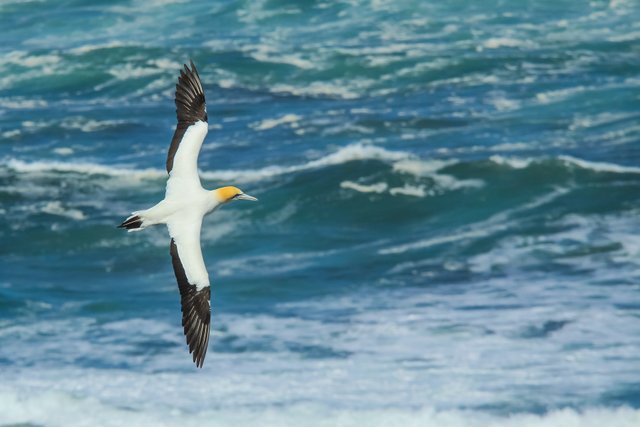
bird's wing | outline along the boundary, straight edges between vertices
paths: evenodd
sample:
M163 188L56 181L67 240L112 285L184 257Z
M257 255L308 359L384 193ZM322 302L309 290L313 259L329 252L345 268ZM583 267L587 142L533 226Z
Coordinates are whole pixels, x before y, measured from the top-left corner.
M208 120L204 92L195 64L190 63L191 69L186 64L181 72L176 86L175 99L177 119L177 126L168 153L166 166L170 181L179 181L185 185L200 184L197 166L198 156L203 142L208 130Z
M174 271L181 295L182 323L187 344L197 366L202 367L207 350L209 340L211 311L210 304L210 284L200 245L200 233L202 216L189 215L170 220L167 225L171 236L170 251Z

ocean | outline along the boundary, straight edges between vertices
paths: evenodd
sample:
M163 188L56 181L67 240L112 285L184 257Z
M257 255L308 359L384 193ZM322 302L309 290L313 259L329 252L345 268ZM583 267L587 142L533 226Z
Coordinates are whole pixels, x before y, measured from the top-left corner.
M507 0L429 2L416 0L229 0L215 1L135 0L2 0L0 8L0 426L239 426L640 427L640 5L637 1ZM183 339L178 291L169 256L169 239L165 226L128 234L115 227L132 211L152 206L164 197L166 155L175 125L174 89L181 65L194 60L206 90L210 130L198 163L205 188L236 185L261 201L230 203L205 219L201 244L212 282L212 337L203 370L195 368Z

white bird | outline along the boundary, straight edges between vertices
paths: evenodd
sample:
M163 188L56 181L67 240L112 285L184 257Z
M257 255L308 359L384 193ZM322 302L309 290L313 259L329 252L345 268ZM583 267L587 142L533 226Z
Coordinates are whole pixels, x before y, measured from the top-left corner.
M137 232L151 225L166 224L171 238L170 251L174 271L181 295L182 321L187 344L197 367L202 367L207 350L210 332L210 284L200 245L200 234L203 217L231 200L245 200L256 201L257 199L244 193L236 187L228 186L209 191L202 187L197 167L199 153L208 130L208 119L203 88L195 65L191 62L191 70L186 64L181 72L176 86L175 99L177 118L178 123L169 149L166 166L169 175L164 200L149 209L134 212L118 227Z

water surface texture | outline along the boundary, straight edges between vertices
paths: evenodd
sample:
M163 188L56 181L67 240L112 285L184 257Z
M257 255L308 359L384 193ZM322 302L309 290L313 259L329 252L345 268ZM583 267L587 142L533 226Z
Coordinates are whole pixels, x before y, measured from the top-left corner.
M3 0L0 4L0 415L0 427L22 423L35 426L499 426L640 426L640 5L637 1L509 0L389 1L170 1ZM166 152L175 126L174 85L181 65L193 58L206 89L210 128L199 162L205 187L234 184L260 199L260 203L232 203L206 219L201 243L212 280L213 336L203 370L195 369L183 340L178 292L169 258L169 239L163 226L128 235L115 227L129 212L153 205L164 196Z

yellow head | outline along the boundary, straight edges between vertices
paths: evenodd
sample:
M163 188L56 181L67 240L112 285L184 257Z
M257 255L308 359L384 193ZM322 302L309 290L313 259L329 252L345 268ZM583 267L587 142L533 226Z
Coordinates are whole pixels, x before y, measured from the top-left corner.
M220 203L225 203L234 200L244 200L257 201L256 198L248 195L238 188L234 186L226 186L217 189L213 191L214 195Z

